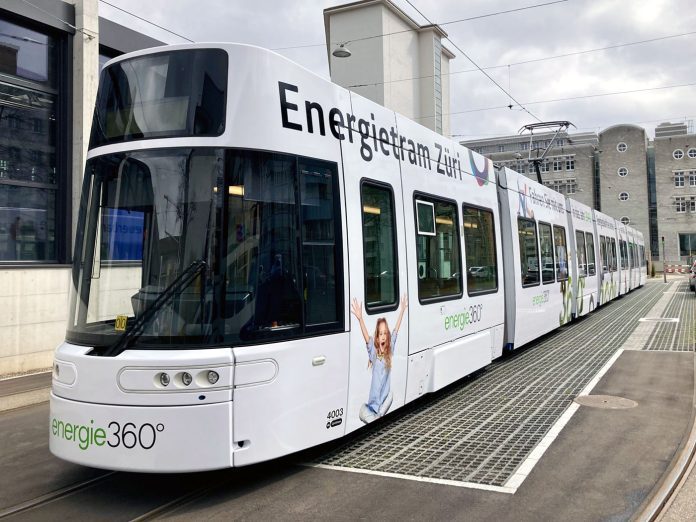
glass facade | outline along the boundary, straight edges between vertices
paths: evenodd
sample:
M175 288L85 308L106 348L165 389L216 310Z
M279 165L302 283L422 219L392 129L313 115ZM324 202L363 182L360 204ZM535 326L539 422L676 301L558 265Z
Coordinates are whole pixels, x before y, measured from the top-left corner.
M7 20L0 20L0 262L54 262L58 260L57 238L58 224L57 214L60 203L60 184L57 154L59 100L58 83L56 75L59 41L55 38Z

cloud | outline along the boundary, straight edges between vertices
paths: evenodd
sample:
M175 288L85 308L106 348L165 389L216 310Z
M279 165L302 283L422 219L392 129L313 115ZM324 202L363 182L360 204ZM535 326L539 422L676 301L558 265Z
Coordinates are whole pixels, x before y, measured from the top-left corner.
M463 52L481 66L504 65L522 61L654 38L696 30L696 11L689 0L574 0L523 11L456 23L446 22L535 4L531 1L523 3L511 0L441 0L432 3L410 0L433 22L442 23L452 42L444 42L458 57L449 65L453 72L472 69ZM326 78L328 71L322 9L342 3L328 0L270 0L253 2L221 0L108 0L120 7L197 41L233 41L273 48L299 46L278 52ZM696 34L654 42L491 70L489 74L521 103L643 88L696 82ZM651 133L655 123L681 115L696 118L696 86L667 90L529 105L528 110L542 119L572 120L579 128L603 128L619 123L640 123ZM506 106L511 100L479 71L451 75L451 133L477 137L516 133L521 126L536 120L518 107L463 113L478 108ZM179 43L181 39L99 3L101 14L170 43ZM427 23L405 0L392 0L419 23Z

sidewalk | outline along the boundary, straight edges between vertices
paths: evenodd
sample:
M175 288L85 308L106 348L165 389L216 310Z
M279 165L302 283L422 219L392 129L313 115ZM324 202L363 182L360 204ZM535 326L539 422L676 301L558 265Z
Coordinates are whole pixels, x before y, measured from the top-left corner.
M10 410L43 402L48 401L50 392L51 380L51 371L14 377L0 380L0 412Z

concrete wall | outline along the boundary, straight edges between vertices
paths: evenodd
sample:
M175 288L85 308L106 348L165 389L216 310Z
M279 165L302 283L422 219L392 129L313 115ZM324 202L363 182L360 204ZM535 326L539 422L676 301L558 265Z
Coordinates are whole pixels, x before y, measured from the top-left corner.
M421 110L418 102L420 95L420 83L413 79L419 72L418 34L402 19L386 8L382 8L383 23L382 34L388 35L383 38L384 43L383 48L382 62L384 66L384 105L389 108L412 119L418 119L421 115Z
M52 365L53 350L64 339L68 310L68 296L70 268L28 268L24 269L12 268L0 269L0 375L9 374L47 368Z
M632 125L617 125L606 129L599 134L600 156L600 177L601 211L618 219L626 215L630 220L630 225L642 232L648 244L649 232L649 212L647 169L647 138L644 128ZM619 201L619 194L623 192L627 192L630 196L628 201ZM620 178L618 171L620 167L628 168L628 175ZM627 147L625 152L618 151L616 146L620 143L626 143Z
M679 240L679 233L685 233L696 234L696 212L677 213L674 206L674 196L685 196L688 202L690 196L696 197L696 187L689 187L689 171L696 173L696 158L688 158L688 150L696 147L696 134L654 139L658 227L658 235L665 237L665 254L664 259L669 263L688 262L687 257L680 257ZM685 173L685 186L680 188L676 187L674 181L674 175L677 171ZM682 159L674 159L673 152L677 149L682 150L684 155ZM662 260L662 250L660 256Z
M405 116L431 129L436 130L435 110L434 63L435 39L439 40L444 33L438 26L421 27L389 0L364 0L324 10L329 62L332 81ZM442 120L442 133L448 136L450 127L449 120L450 103L449 70L450 52L443 51L441 61ZM332 53L339 43L346 43L352 54L349 58L335 58Z
M384 38L359 39L383 34L383 7L379 4L374 4L359 10L352 10L337 12L332 15L329 20L330 25L329 60L332 81L380 104L384 105L384 90L385 70L383 58ZM331 54L337 43L346 41L353 56L346 58L337 58ZM360 87L351 87L355 85L365 85Z

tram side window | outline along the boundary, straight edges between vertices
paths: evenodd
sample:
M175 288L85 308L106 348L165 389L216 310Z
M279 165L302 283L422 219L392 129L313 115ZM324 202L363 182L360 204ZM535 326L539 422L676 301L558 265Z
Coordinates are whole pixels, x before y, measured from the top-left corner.
M539 223L539 232L541 256L542 276L542 282L545 284L555 282L555 274L554 251L552 235L552 228L550 224L543 223Z
M336 168L334 164L287 155L235 150L228 153L225 187L227 222L227 245L223 260L225 276L225 298L223 314L227 339L252 342L263 339L296 337L308 332L341 330L342 272L338 250L341 243L337 207Z
M564 281L568 279L568 256L565 227L554 225L554 242L556 254L556 275L557 281Z
M537 240L536 224L533 220L522 218L518 218L518 233L520 256L521 280L523 287L537 285L539 284L539 254Z
M302 233L303 294L305 309L305 324L309 326L314 325L334 323L338 320L338 315L336 265L336 230L334 206L336 200L334 192L334 181L336 177L336 169L334 165L314 160L299 160L301 213Z
M462 292L461 263L460 259L459 230L456 204L440 200L419 194L415 199L415 206L417 222L416 239L419 300L426 300L461 296Z
M497 288L497 262L493 214L491 211L464 205L463 210L463 222L465 249L465 265L467 277L467 291L469 295L473 295L490 292L495 292Z
M618 270L617 261L617 257L616 242L615 238L611 238L610 241L611 246L610 253L610 271L614 272Z
M608 272L609 266L607 256L607 236L600 236L600 249L602 268L602 273Z
M624 240L620 240L620 247L621 265L621 269L623 270L628 268L628 261L627 246L625 241Z
M396 233L394 211L394 199L391 187L364 182L361 188L364 266L365 280L365 307L368 312L382 309L388 307L398 305L398 271L396 247Z
M586 237L587 261L587 273L590 277L596 274L596 262L594 240L592 233L587 232L585 235Z
M584 233L580 231L576 231L576 249L578 272L578 277L586 277L587 273L587 259L585 241L585 237Z

